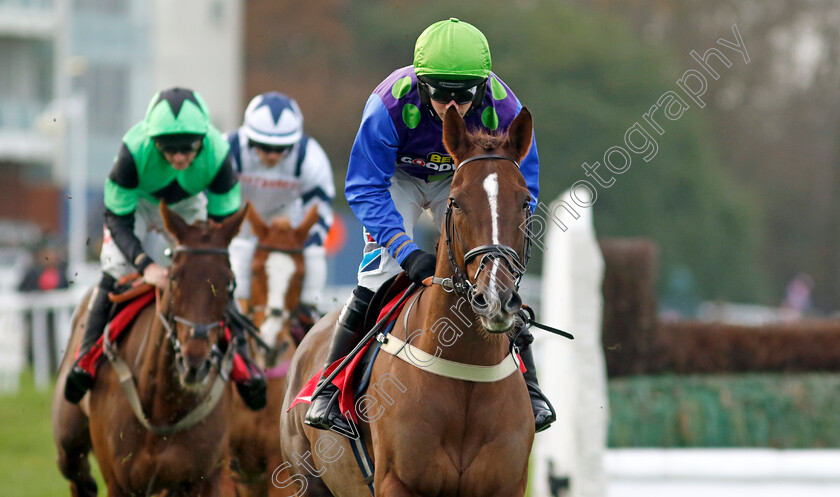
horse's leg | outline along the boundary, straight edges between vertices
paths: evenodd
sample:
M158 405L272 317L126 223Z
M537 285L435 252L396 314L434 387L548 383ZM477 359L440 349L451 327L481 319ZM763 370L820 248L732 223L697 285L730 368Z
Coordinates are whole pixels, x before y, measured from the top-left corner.
M91 474L91 470L88 458L89 448L81 450L67 449L59 446L58 453L58 465L63 476L69 481L72 497L95 497L97 494L97 485Z
M95 497L97 493L97 486L91 472L88 456L92 446L89 429L88 418L78 406L69 403L62 398L57 407L54 419L54 433L57 450L57 464L61 473L70 483L72 497Z
M220 480L222 472L221 467L217 467L210 475L200 481L184 487L184 492L176 494L179 496L188 497L220 497Z
M269 496L266 475L245 475L239 474L237 479L232 479L233 494L229 494L225 485L222 486L222 497L226 497L230 495L237 497L264 497Z
M108 491L108 497L130 497L130 495L121 488L118 485L115 478L105 478Z
M267 495L270 497L288 497L297 495L298 488L283 488L274 482L280 482L287 481L291 476L287 470L279 470L282 466L284 462L282 455L278 453L269 456L267 467L271 481L267 482ZM308 492L306 495L310 495Z
M222 474L220 478L220 485L219 483L221 497L241 497L237 489L237 484L233 476L233 471L230 467L230 457L226 458L226 459L222 469Z
M377 495L392 497L422 497L421 495L408 489L402 481L393 473L389 473L380 481L375 482L375 491Z
M75 497L95 497L97 493L97 485L91 474L88 456L92 447L90 432L89 419L80 406L67 401L63 396L67 373L73 364L74 354L81 340L82 332L79 325L86 317L85 309L91 293L89 289L74 314L72 322L72 332L60 368L53 396L51 417L54 441L57 449L57 464L61 473L70 482L71 494Z

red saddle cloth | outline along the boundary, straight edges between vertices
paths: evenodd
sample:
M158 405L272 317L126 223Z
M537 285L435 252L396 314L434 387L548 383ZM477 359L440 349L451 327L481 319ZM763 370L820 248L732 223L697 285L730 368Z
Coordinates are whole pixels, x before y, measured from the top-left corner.
M137 314L154 300L155 293L153 289L131 300L111 321L108 329L109 339L112 343L116 343L122 332L126 330ZM79 366L95 377L96 371L96 365L103 354L104 334L102 335L91 349L79 362Z
M353 382L357 369L372 341L369 341L342 371L338 373L331 383L339 388L339 406L342 413L349 416L352 421L358 423L358 418L354 407ZM316 388L318 382L321 377L322 368L305 384L287 411L300 403L312 403L311 397ZM405 289L392 298L379 312L377 322L381 321L385 316L399 301L409 289ZM396 320L407 299L396 310L391 316L391 318L385 326L389 325ZM330 374L344 359L344 356L329 366L325 376Z

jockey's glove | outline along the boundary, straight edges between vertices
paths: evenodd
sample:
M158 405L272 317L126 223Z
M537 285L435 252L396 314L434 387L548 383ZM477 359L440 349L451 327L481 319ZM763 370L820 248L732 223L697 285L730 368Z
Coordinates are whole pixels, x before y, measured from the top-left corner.
M434 275L436 267L436 256L419 249L412 252L402 261L401 266L406 272L410 280L418 284L422 285L424 280Z

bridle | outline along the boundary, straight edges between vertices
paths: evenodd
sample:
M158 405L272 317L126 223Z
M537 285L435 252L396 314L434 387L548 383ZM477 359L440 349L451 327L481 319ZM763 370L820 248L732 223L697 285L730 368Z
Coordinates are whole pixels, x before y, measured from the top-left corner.
M190 411L173 424L165 425L156 425L151 422L144 410L131 369L116 351L108 339L109 333L105 332L105 353L117 373L122 388L138 422L148 430L159 435L167 435L185 430L198 424L214 410L225 391L229 373L233 364L233 344L229 344L225 353L221 352L216 344L212 345L208 369L215 368L219 372L209 388L205 397ZM157 288L156 293L157 309L156 313L167 333L167 337L174 349L176 367L182 375L186 369L181 358L181 343L174 331L176 322L190 327L192 336L206 339L213 328L226 326L225 320L204 324L197 324L173 314L166 316L160 310L160 292ZM174 253L215 254L228 256L228 249L188 247L179 245L175 248Z
M227 325L225 318L221 320L207 323L196 323L173 313L163 314L158 304L157 315L167 332L166 337L172 346L176 356L180 356L182 344L175 331L177 323L190 329L189 337L208 340L210 331L219 328L224 330ZM209 254L229 256L227 248L206 248L177 245L172 253ZM212 365L219 363L224 355L215 343L211 345L211 361ZM231 279L230 286L222 291L232 293L233 280ZM175 362L179 369L183 367L180 360Z
M459 265L455 257L453 240L459 239L452 220L452 215L454 199L450 198L445 213L445 239L447 247L447 253L453 273L450 281L442 280L441 285L447 291L452 291L466 298L472 303L476 290L473 283L488 263L494 259L500 259L505 262L515 279L514 285L517 290L530 258L531 238L529 229L525 230L524 254L521 258L516 250L506 245L500 244L489 244L476 247L464 253L464 270ZM455 174L465 165L474 161L498 159L508 161L515 165L518 170L520 166L518 162L506 156L491 154L485 154L469 158L461 162L457 168ZM465 271L470 262L479 257L482 258L471 281ZM526 228L530 226L531 214L529 207L526 216Z

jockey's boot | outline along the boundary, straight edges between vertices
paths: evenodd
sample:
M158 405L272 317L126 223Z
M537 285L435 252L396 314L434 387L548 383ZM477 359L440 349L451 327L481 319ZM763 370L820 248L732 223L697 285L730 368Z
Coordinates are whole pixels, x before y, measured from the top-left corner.
M535 419L535 432L540 432L548 428L556 419L556 412L546 396L542 393L537 380L537 373L532 351L529 347L534 338L526 328L516 337L515 344L519 350L520 356L527 371L523 374L528 391Z
M248 318L241 314L231 296L226 310L228 314L232 345L234 349L234 364L231 372L231 376L243 401L248 408L255 411L263 408L266 404L266 396L267 388L265 376L261 367L252 360L244 326L250 324Z
M70 403L78 403L89 389L93 387L96 368L96 364L92 357L88 357L97 341L102 334L108 322L112 305L108 297L108 293L113 290L116 280L111 276L104 273L98 285L94 290L88 305L88 315L81 344L74 364L68 374L65 383L64 396Z
M373 295L372 291L366 288L357 286L343 307L335 327L327 357L317 387L321 386L328 375L327 369L334 363L349 354L363 336L361 326ZM341 432L354 432L348 421L341 413L338 400L339 396L339 388L329 382L317 396L313 398L304 420L307 425L320 429L328 430L333 428Z

